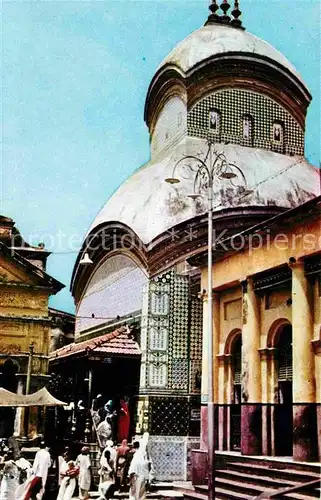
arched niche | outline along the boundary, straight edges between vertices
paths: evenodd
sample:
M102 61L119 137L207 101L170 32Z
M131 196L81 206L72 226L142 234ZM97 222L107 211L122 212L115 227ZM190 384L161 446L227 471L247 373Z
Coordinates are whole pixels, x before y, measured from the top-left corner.
M174 143L187 132L187 114L186 103L178 96L173 96L165 103L159 115L153 132L151 136L151 152L152 156L156 155Z
M225 342L224 350L224 354L228 355L232 355L234 350L235 350L235 343L241 335L241 329L237 328L231 331L228 335Z
M242 117L241 124L241 130L242 138L243 140L249 142L251 146L252 145L254 136L254 119L252 115L248 114L244 114Z
M269 329L267 337L267 343L266 347L269 348L276 348L279 340L280 333L285 325L291 325L290 321L288 319L284 318L279 318L273 322Z
M76 315L76 335L84 332L89 329L115 320L119 317L127 316L141 311L142 303L143 287L147 283L148 278L145 272L137 262L129 255L122 253L118 253L109 257L105 260L95 269L86 286L78 307Z

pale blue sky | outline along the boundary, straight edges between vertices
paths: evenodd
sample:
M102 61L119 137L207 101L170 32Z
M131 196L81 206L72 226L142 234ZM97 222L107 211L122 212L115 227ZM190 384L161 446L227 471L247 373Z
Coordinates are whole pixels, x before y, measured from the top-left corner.
M144 101L149 82L158 65L176 43L203 24L207 15L208 0L146 1L115 0L95 1L26 1L2 1L2 122L3 134L1 204L0 213L13 218L25 238L35 245L42 240L55 252L49 259L47 271L65 284L67 288L50 301L53 306L73 312L73 301L69 292L70 277L76 256L71 250L79 247L81 240L99 209L124 179L149 158L148 132L143 120ZM306 155L312 163L318 164L320 157L320 0L241 0L244 24L249 31L269 42L285 54L303 76L314 98L308 114L306 144Z

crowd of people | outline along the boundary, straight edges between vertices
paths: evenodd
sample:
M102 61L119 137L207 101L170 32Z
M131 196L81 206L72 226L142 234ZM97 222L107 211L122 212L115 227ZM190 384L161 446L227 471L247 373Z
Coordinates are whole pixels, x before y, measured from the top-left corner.
M99 483L98 489L99 493L99 500L111 499L116 491L129 491L129 500L144 500L149 483L155 478L152 463L148 451L148 434L146 433L140 441L135 441L132 445L128 445L127 440L123 440L121 446L115 446L112 440L108 440L100 456ZM33 464L25 457L23 452L15 450L6 446L0 447L0 476L1 480L0 493L0 500L41 500L46 494L46 486L49 468L52 467L52 458L49 451L43 441L35 456ZM79 500L88 500L92 481L92 465L88 446L83 446L77 457L73 461L69 447L58 458L57 464L58 488L57 500L71 500L75 494L78 484L78 494Z

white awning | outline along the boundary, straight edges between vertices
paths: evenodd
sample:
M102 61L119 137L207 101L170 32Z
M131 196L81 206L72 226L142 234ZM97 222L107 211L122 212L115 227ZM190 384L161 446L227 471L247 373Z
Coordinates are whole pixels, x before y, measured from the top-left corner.
M44 386L43 388L32 394L27 395L17 394L10 392L3 388L0 388L0 407L15 407L38 406L65 406L67 403L61 401L53 397Z

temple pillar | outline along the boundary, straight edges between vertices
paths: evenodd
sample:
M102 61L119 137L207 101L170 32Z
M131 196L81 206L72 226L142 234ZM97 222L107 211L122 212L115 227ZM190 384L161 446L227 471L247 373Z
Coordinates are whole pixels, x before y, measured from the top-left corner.
M224 422L225 418L224 411L224 403L226 375L225 359L225 355L219 355L217 359L218 363L218 390L219 388L218 395L218 401L217 399L218 407L218 420L217 424L218 430L217 435L218 433L218 448L220 451L224 450Z
M21 407L17 407L16 409L14 425L14 435L17 436L23 436L24 429L23 428L23 408ZM19 376L18 381L17 394L22 395L24 391L24 383L23 379Z
M254 290L252 281L249 279L242 283L243 292L242 333L242 397L241 420L241 452L245 455L257 455L261 454L261 425L262 420L261 401L261 376L260 355L259 351L260 345L260 304L259 299L256 295Z
M227 405L226 410L226 419L227 423L226 428L226 449L229 450L231 449L231 405L233 402L233 393L234 385L232 369L232 358L231 354L225 354L225 361L227 373L226 396L226 401Z
M270 454L269 451L269 409L267 404L269 401L268 378L268 349L260 349L261 365L261 386L262 392L261 396L262 408L262 454L266 456Z
M269 424L270 438L270 453L273 457L276 455L275 444L275 429L274 425L275 417L275 405L278 404L278 380L276 368L276 347L268 348L268 375L269 377L268 390L270 402L272 403L270 407L270 420Z
M292 271L292 326L293 374L293 456L295 460L304 461L317 460L317 428L315 398L315 386L314 355L312 347L313 333L313 295L311 286L304 274L304 262L296 262L291 265Z

